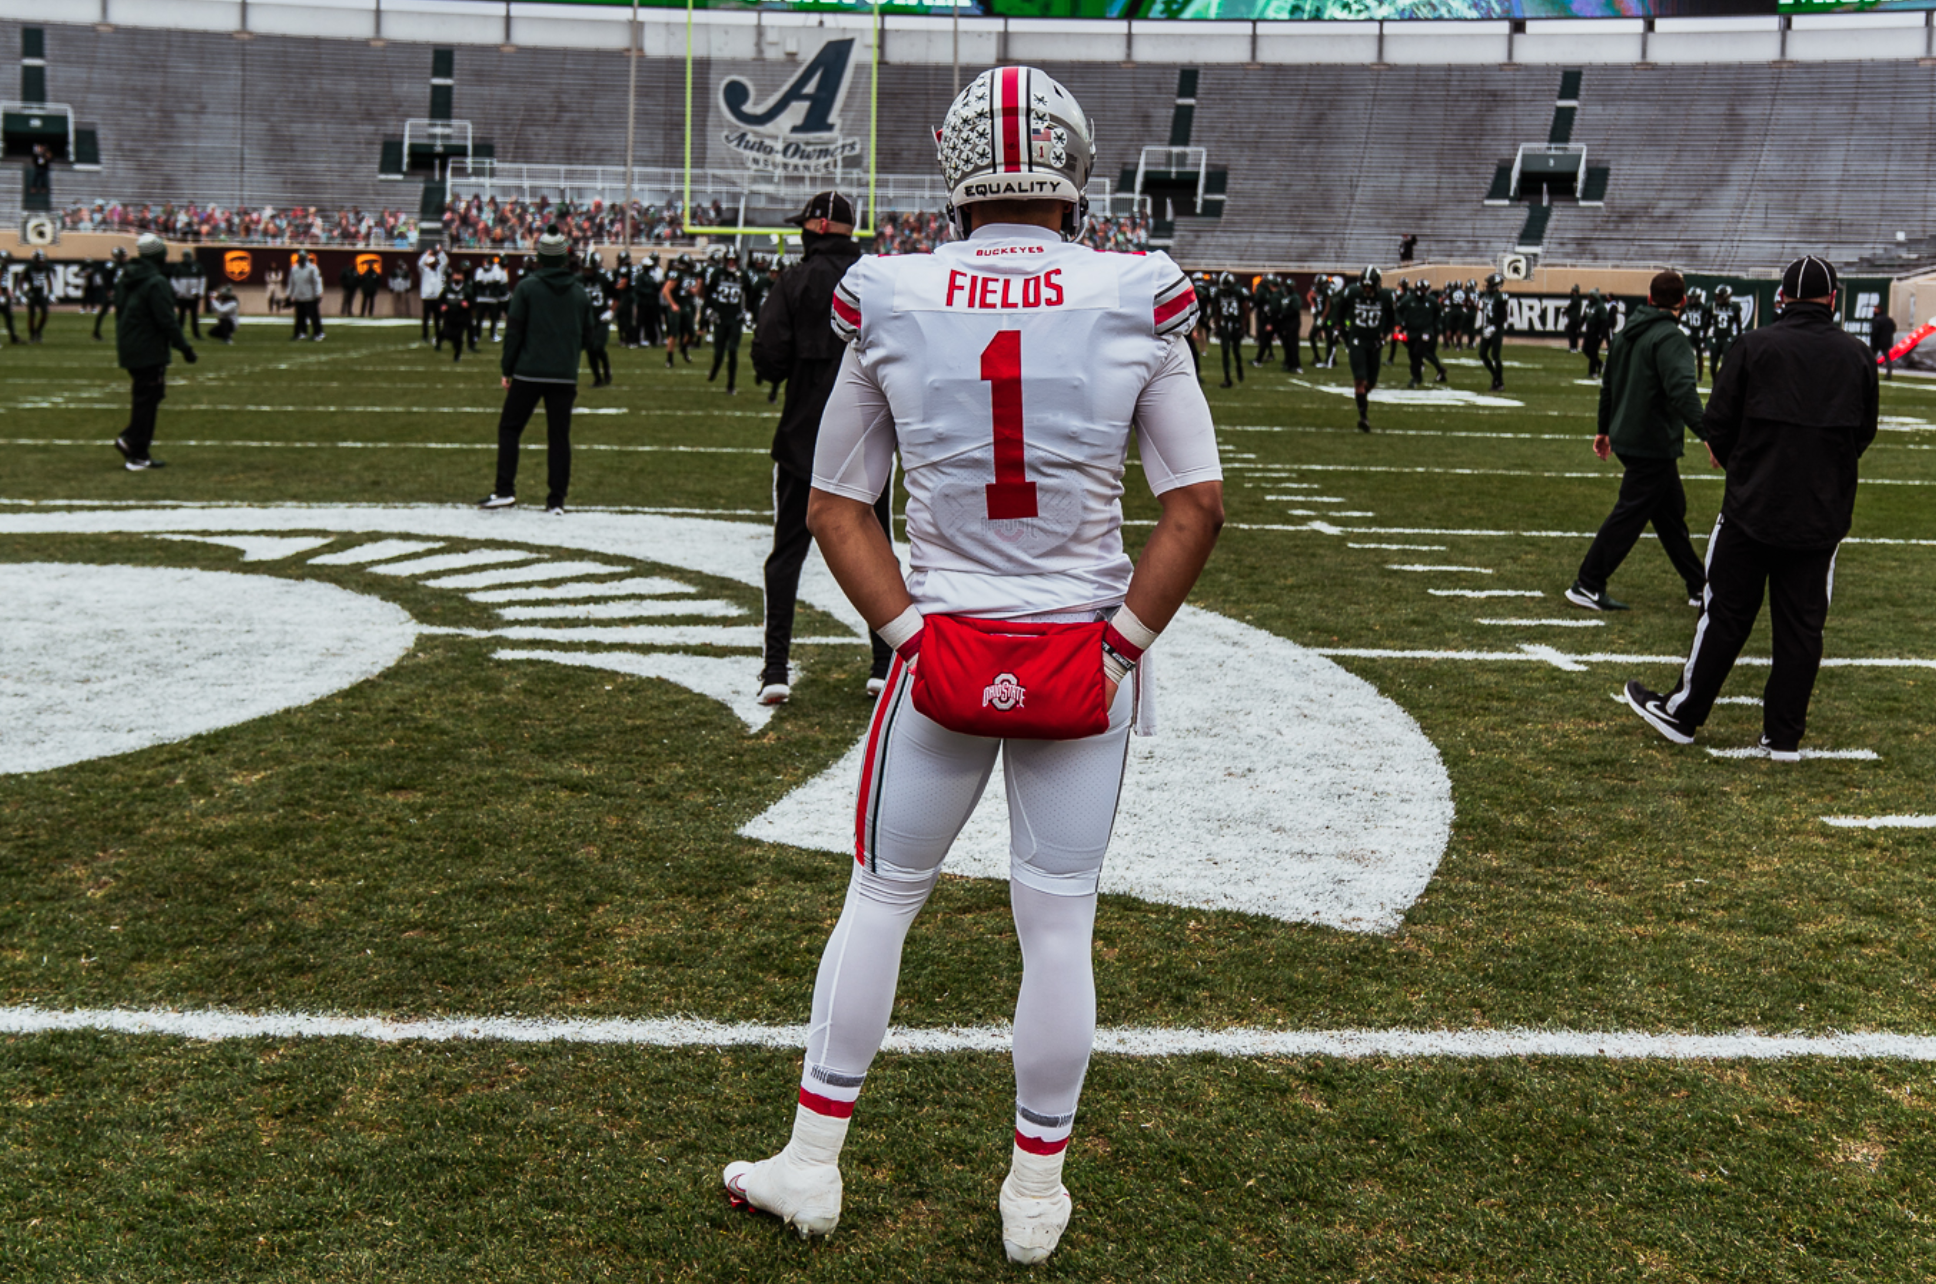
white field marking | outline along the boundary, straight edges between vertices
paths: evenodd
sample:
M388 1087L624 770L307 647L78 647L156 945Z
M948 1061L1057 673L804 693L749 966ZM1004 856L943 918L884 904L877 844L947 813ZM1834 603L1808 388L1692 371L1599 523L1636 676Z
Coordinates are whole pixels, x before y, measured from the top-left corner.
M1420 573L1429 572L1444 572L1475 573L1489 575L1496 573L1492 569L1467 566L1415 564L1390 564L1385 568L1396 571Z
M1447 844L1453 813L1449 779L1435 748L1404 709L1346 670L1281 637L1187 605L1166 630L1154 667L1162 734L1129 740L1129 765L1100 889L1159 903L1239 911L1363 932L1392 931L1429 881ZM789 794L739 831L749 838L853 855L853 801L865 745L859 741L841 761ZM943 867L950 873L1006 880L1010 869L1010 817L999 765Z
M1602 380L1595 378L1577 378L1573 381L1576 385L1593 387L1597 388L1602 386Z
M1340 497L1309 495L1266 495L1265 500L1272 502L1314 503L1326 504L1331 503L1339 504L1353 502L1345 498Z
M748 661L742 657L702 656L676 653L594 652L507 649L493 652L493 658L506 661L537 660L667 681L723 704L739 718L749 733L762 730L773 715L776 707L759 704L756 683L748 681Z
M595 603L563 604L559 603L531 606L504 606L497 608L497 613L506 620L567 619L608 620L671 616L725 618L747 614L743 608L729 602L714 600L648 598L614 600Z
M1414 551L1446 551L1448 546L1442 545L1395 544L1387 543L1347 543L1347 548L1358 549L1368 549Z
M1537 590L1506 590L1500 589L1488 590L1430 588L1426 592L1435 596L1470 598L1521 597L1542 597L1544 592Z
M410 649L416 630L409 616L394 604L316 581L187 569L48 563L0 564L0 656L0 773L39 771L166 743L312 702L382 672Z
M420 318L367 318L338 316L326 318L329 328L333 329L339 326L350 329L367 328L419 328L422 323ZM237 317L238 324L267 327L278 326L284 329L292 329L294 314L290 316L257 315Z
M153 537L168 540L214 544L240 550L243 555L241 561L248 562L280 560L333 543L336 537L212 536L177 534L166 534Z
M1449 366L1459 366L1473 368L1484 368L1484 363L1478 359L1448 356L1441 356L1442 363ZM1501 365L1506 368L1529 369L1537 368L1531 363L1521 363L1509 360L1502 360Z
M402 557L442 547L439 541L380 539L341 551L308 559L311 565L360 565L392 558Z
M1844 828L1903 828L1936 829L1936 815L1891 815L1872 817L1835 816L1822 816L1822 820L1829 825Z
M1741 695L1742 696L1727 696L1719 697L1713 702L1718 705L1731 705L1761 707L1764 703L1761 697ZM1615 698L1624 701L1624 696L1616 693Z
M1559 619L1533 619L1479 618L1474 621L1478 624L1492 626L1526 626L1572 628L1605 627L1605 622L1600 620L1571 618Z
M496 442L471 442L441 443L398 441L369 442L359 441L220 440L170 438L167 442L168 448L225 448L417 450L497 451ZM627 445L573 442L573 450L579 452L741 454L769 455L769 449L750 447L667 445ZM112 444L111 439L90 440L70 439L0 439L0 444L22 446L104 447Z
M1369 395L1370 402L1406 406L1512 408L1522 408L1524 403L1514 399L1440 386L1436 390L1428 389L1413 390L1374 388ZM1294 379L1290 382L1315 390L1345 396L1354 396L1354 389L1348 385L1317 385Z
M619 573L630 569L624 566L582 561L556 561L527 566L512 567L452 575L424 581L426 587L456 589L481 589L510 584L530 583L566 579L574 576Z
M1293 467L1300 472L1311 471L1468 476L1490 476L1618 481L1618 473L1610 470L1596 471L1555 471L1419 466L1392 466L1341 464L1300 464ZM1936 486L1936 479L1893 479L1862 477L1860 485ZM1705 481L1725 482L1725 473L1704 469L1683 474L1683 482ZM1280 489L1288 488L1285 482L1274 481L1269 484Z
M493 603L525 601L567 600L613 596L631 596L690 593L695 591L694 587L659 577L632 577L618 580L601 582L576 582L568 584L537 587L490 590L465 594L472 602Z
M1340 648L1310 648L1317 654L1331 657L1389 659L1459 660L1493 662L1540 661L1568 671L1581 671L1594 664L1645 665L1659 664L1684 665L1685 655L1638 655L1603 653L1571 654L1532 644L1521 644L1517 651ZM1822 667L1936 669L1936 659L1889 657L1859 658L1835 657L1822 660ZM1767 657L1741 656L1736 661L1736 666L1769 667L1773 661Z
M0 507L40 508L55 511L140 508L154 510L191 510L209 508L232 510L235 506L232 501L118 500L45 500L0 498ZM610 505L573 507L572 514L607 513L713 517L752 517L771 522L771 508L742 509ZM341 504L331 503L281 502L274 506L280 509L318 508L334 512L341 511ZM905 517L896 514L897 525L905 525ZM423 506L403 505L408 508Z
M1869 761L1879 760L1879 756L1875 751L1866 749L1848 750L1817 750L1804 748L1799 751L1802 759ZM1741 759L1768 758L1768 751L1756 746L1737 748L1708 748L1706 753L1716 758Z
M1369 511L1357 511L1333 510L1326 516L1346 518L1364 518L1377 516L1375 512Z
M620 625L568 628L512 627L488 631L488 636L520 641L668 647L708 646L744 650L762 650L764 643L763 625L716 626ZM794 645L853 645L858 639L851 636L795 637Z
M1817 1034L1769 1034L1751 1030L1715 1033L1533 1029L1327 1029L1104 1027L1095 1031L1095 1051L1101 1055L1143 1058L1215 1055L1235 1058L1438 1059L1481 1060L1543 1058L1637 1061L1772 1061L1798 1058L1922 1062L1936 1061L1936 1036L1864 1031ZM530 1018L491 1016L403 1019L290 1012L245 1013L230 1010L104 1009L61 1010L26 1005L0 1007L0 1035L87 1031L214 1042L243 1039L341 1038L384 1044L408 1042L484 1042L659 1047L756 1047L790 1051L805 1048L807 1026L717 1022L694 1018ZM1010 1052L1012 1034L1007 1026L922 1028L890 1027L882 1046L891 1053L918 1055Z
M529 563L540 555L533 552L517 549L479 549L463 552L437 554L374 565L366 568L372 573L390 576L418 576L510 562Z

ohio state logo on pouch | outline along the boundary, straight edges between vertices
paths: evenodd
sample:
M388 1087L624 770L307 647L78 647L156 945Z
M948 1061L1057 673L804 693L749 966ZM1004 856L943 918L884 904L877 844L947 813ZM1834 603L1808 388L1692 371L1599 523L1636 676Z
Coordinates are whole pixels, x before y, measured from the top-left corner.
M982 701L983 707L994 706L997 710L1005 712L1024 706L1026 692L1012 673L997 674L991 685L985 686Z

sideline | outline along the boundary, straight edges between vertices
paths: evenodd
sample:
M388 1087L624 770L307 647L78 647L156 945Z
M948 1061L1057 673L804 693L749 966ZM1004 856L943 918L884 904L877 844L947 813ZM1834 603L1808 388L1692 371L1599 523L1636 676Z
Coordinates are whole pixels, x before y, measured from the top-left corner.
M1240 1027L1217 1030L1118 1027L1097 1029L1095 1049L1098 1054L1144 1058L1174 1056L1489 1059L1547 1057L1623 1060L1778 1060L1803 1057L1936 1061L1936 1036L1868 1032L1774 1035L1750 1030L1713 1034L1525 1029L1347 1029L1292 1031ZM101 1009L60 1010L16 1005L0 1009L0 1034L24 1035L77 1031L172 1037L203 1041L261 1038L350 1038L382 1043L462 1041L595 1044L670 1048L752 1046L789 1050L805 1048L807 1026L717 1022L681 1017L632 1020L457 1017L408 1020L285 1012L253 1014L225 1010ZM1005 1025L919 1029L891 1028L883 1050L914 1054L1008 1052L1011 1032Z

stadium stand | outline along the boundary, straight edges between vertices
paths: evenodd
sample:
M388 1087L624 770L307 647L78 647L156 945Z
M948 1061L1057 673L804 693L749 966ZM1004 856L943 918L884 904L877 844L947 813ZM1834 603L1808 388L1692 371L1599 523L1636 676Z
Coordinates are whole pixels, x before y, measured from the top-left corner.
M1566 137L1587 154L1581 194L1603 205L1556 199L1549 215L1485 201L1518 148L1554 139L1563 66L1218 64L1197 68L1186 139L1225 186L1220 216L1182 212L1173 224L1174 252L1189 261L1258 266L1391 262L1401 234L1417 234L1421 260L1493 262L1534 232L1547 263L1665 263L1717 272L1764 269L1805 248L1851 262L1897 254L1897 232L1922 245L1936 184L1936 84L1912 56L1893 61L1593 65L1571 79ZM47 94L99 131L99 168L57 172L55 203L293 208L438 213L441 198L416 209L423 176L379 178L386 146L431 105L432 44L116 28L46 24ZM627 61L619 50L459 46L446 102L501 165L623 165ZM1098 174L1120 188L1137 173L1145 149L1173 144L1180 117L1179 64L1042 61L1087 104L1099 126ZM921 126L882 130L878 166L883 175L931 175L933 158L925 126L941 118L953 86L948 65L929 61L882 65L880 90L894 120ZM639 60L636 163L665 179L681 158L685 66L676 57ZM701 100L718 74L771 72L764 62L709 60L694 67ZM939 204L897 195L889 206L906 215ZM2 23L0 49L19 43L22 23ZM665 203L672 193L640 191L642 200ZM1157 209L1158 244L1172 230Z

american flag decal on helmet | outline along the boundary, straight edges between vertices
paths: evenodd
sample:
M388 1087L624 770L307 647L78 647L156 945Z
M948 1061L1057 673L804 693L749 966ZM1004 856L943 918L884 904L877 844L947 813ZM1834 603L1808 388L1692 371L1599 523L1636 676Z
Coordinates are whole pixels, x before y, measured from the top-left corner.
M831 326L844 342L852 344L856 339L863 319L858 300L844 279L837 286L832 298L831 313Z
M1158 292L1154 301L1154 328L1157 336L1166 337L1194 329L1199 313L1199 305L1194 289L1186 276L1179 274L1171 283Z

